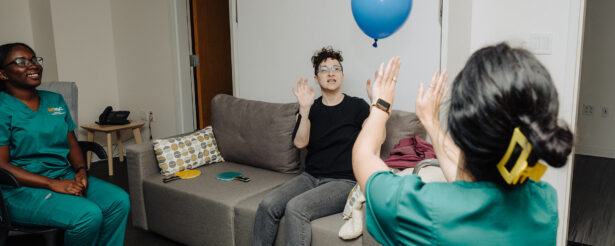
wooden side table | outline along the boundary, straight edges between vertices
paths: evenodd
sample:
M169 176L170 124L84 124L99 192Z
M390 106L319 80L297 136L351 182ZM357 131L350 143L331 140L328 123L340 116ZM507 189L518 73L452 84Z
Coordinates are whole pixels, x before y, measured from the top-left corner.
M112 134L116 133L118 152L120 161L124 161L124 156L122 142L120 134L120 131L126 129L132 129L133 135L137 144L142 143L141 133L139 128L143 126L146 123L139 121L130 121L130 124L120 125L99 125L94 123L90 124L82 125L80 126L88 131L88 141L94 141L94 132L102 132L106 133L108 151L110 154L108 158L108 168L109 176L113 176L113 153ZM87 166L89 170L91 162L91 157L92 153L88 151L87 156Z

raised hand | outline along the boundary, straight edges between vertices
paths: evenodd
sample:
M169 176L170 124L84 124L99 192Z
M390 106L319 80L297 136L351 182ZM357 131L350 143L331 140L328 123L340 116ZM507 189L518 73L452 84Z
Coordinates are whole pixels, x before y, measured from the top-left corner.
M77 182L76 180L70 179L61 180L53 179L49 185L49 189L56 192L60 193L76 195L77 196L83 196L84 187L82 183Z
M353 147L352 154L352 161L353 171L356 179L363 192L365 192L364 187L369 177L375 172L389 170L388 166L380 158L380 153L381 147L386 138L386 123L388 119L385 113L372 107L369 116L365 121ZM384 100L392 105L394 97L397 77L401 63L399 57L394 57L389 60L385 70L384 63L381 64L375 75L374 83L368 80L366 84L368 94L372 103L380 99Z
M292 89L293 93L296 97L300 106L300 111L305 111L306 109L308 113L314 101L314 89L312 86L308 86L308 79L306 78L300 78L297 82L296 89L293 85Z
M447 90L444 84L447 79L446 71L440 74L437 70L433 75L428 88L425 89L423 84L420 85L416 99L415 105L415 109L417 116L427 131L432 143L441 168L447 181L450 182L460 179L466 181L469 176L462 171L458 176L458 165L460 161L461 152L457 145L452 140L443 129L438 119L440 106L443 100Z
M368 96L369 96L373 104L376 100L381 99L393 105L396 84L401 62L399 57L392 57L385 68L383 62L380 66L375 75L375 79L370 91L370 80L368 80L367 85Z
M438 120L440 106L443 100L446 93L445 84L447 77L446 72L440 73L438 69L433 75L430 83L427 89L425 89L423 83L420 85L416 99L415 104L415 109L416 113L422 124L426 126L435 124Z

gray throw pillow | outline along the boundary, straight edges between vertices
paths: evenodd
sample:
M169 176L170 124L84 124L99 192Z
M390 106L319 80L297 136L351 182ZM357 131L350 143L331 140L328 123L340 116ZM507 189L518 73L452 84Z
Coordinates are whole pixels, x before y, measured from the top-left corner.
M299 108L297 103L272 103L242 99L227 95L219 94L212 99L211 108L212 125L219 150L225 160L233 162L286 173L299 173L298 150L293 146L292 135L295 124L295 114Z
M419 136L424 139L426 138L426 131L418 118L415 113L405 111L397 110L392 110L391 115L387 122L386 126L387 136L385 141L381 147L381 151L380 155L382 159L386 159L389 155L395 144L398 144L401 139L407 138L413 136Z

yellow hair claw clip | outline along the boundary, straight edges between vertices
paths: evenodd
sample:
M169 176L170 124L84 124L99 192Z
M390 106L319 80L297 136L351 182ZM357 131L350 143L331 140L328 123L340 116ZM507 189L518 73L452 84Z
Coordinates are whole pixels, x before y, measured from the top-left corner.
M545 172L547 168L544 164L538 162L532 167L528 166L527 160L532 148L531 142L530 144L527 139L520 130L520 128L516 127L513 132L512 139L504 156L497 165L497 168L506 182L509 184L514 185L520 183L524 183L528 177L535 181L539 181L542 176ZM506 168L506 164L510 158L517 144L523 149L514 165L510 171Z

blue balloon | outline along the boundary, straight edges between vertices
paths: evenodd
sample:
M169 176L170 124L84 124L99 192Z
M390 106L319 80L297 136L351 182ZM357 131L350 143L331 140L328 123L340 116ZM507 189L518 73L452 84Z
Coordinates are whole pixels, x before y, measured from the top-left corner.
M374 47L377 47L376 40L385 38L397 31L404 23L407 19L410 13L412 6L412 0L352 0L351 5L354 18L361 30L371 38L375 39Z

